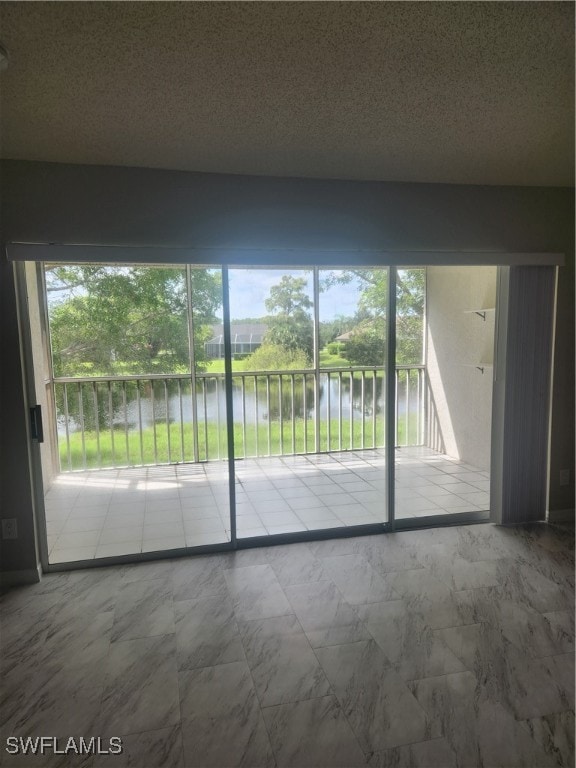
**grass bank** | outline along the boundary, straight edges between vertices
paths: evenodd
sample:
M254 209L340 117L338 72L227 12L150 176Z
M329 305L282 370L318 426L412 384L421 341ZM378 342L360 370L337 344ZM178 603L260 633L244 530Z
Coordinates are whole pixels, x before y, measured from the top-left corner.
M98 433L94 431L85 432L83 441L81 433L71 434L68 446L64 437L59 438L59 451L62 470L123 466L150 465L194 460L193 425L170 424L160 423L141 432L128 431L118 428ZM289 455L315 451L315 424L313 419L296 419L294 423L287 421L282 424L277 421L243 427L241 423L234 423L234 436L235 454L237 458L273 455ZM384 423L382 418L377 418L375 431L372 421L367 419L363 427L359 420L350 425L347 421L340 427L337 419L320 422L319 451L332 451L379 447L384 446ZM199 460L215 460L227 457L227 437L225 425L200 424L198 440ZM399 424L398 444L416 441L416 426L409 430L415 434L406 435L404 425Z

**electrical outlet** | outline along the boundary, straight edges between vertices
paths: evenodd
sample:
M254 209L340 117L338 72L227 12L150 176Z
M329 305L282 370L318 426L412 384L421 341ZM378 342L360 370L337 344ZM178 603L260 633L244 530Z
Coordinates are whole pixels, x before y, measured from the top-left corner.
M570 470L566 469L564 470L560 470L559 477L559 482L560 486L565 486L569 485L570 481Z
M14 540L18 538L17 521L14 517L10 519L2 519L2 538L5 540Z

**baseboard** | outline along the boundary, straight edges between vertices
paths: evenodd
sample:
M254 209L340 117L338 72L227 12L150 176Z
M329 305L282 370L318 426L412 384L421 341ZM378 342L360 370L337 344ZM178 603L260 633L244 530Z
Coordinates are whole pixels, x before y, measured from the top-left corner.
M0 585L4 587L15 586L38 583L40 581L42 572L40 564L39 563L36 569L17 570L0 572Z
M561 510L549 510L547 519L549 523L575 522L576 513L575 509L563 509Z

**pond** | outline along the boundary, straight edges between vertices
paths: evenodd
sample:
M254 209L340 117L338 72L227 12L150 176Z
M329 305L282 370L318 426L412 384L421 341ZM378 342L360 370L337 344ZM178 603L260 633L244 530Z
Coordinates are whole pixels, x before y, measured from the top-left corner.
M154 423L193 423L193 397L190 379L185 378L178 380L141 380L138 399L135 381L126 382L124 395L121 382L100 383L95 387L90 383L67 385L68 432L72 433L81 430L82 420L86 430L95 428L96 402L100 429L110 428L110 412L114 427L134 429L151 427ZM235 423L260 424L282 420L299 419L310 419L314 417L314 373L306 374L283 375L280 386L280 375L272 373L265 376L233 376L233 410ZM319 401L321 420L339 420L343 422L371 420L384 413L384 378L368 372L365 378L322 372L320 376ZM197 378L196 405L199 423L225 423L226 397L223 377L206 377ZM66 431L66 420L62 385L57 384L58 433L63 436ZM398 381L398 418L407 414L406 381L405 377ZM409 403L410 414L416 415L420 405L416 396L416 379L412 378L413 393ZM79 389L82 391L82 418L80 414Z

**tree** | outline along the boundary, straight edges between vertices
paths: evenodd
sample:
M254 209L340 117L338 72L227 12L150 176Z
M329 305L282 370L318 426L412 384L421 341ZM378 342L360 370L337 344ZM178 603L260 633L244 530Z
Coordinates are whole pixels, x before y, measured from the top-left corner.
M177 372L189 369L187 294L185 270L175 268L93 265L55 266L46 271L54 371L56 376L69 375L105 375L134 373ZM215 312L221 302L220 274L211 270L193 270L192 297L196 330L195 353L199 363L204 359L204 338L209 332L205 325L215 321Z
M379 327L375 326L366 327L351 334L349 339L346 344L344 353L351 365L360 366L380 366L385 364L386 358L386 336L384 326Z
M426 270L422 268L397 270L397 309L396 314L397 362L401 364L419 364L423 362L424 349L423 345L424 339L425 306L426 286Z
M303 351L311 361L313 350L313 327L311 314L309 310L313 307L313 303L305 290L307 282L305 278L296 278L289 275L284 275L279 284L271 287L269 297L265 302L266 309L272 314L268 319L268 330L266 336L266 342L286 349L292 352Z
M425 299L425 269L421 268L397 270L396 328L396 342L397 362L401 364L421 364L423 357L424 305ZM384 269L351 269L329 275L325 281L325 285L359 283L362 291L358 307L357 318L358 325L373 329L385 339L385 324L387 320L388 292L388 271ZM376 352L375 339L367 339L363 343L359 337L364 331L360 328L358 333L354 335L352 343L347 345L347 355L352 346L357 345L367 348L372 346ZM380 360L385 359L385 346L380 345L384 350L384 356L378 352ZM380 364L372 361L371 365Z
M347 317L343 315L338 315L333 320L320 322L319 333L320 348L326 347L329 343L333 342L340 335L353 329L359 323L355 317Z

